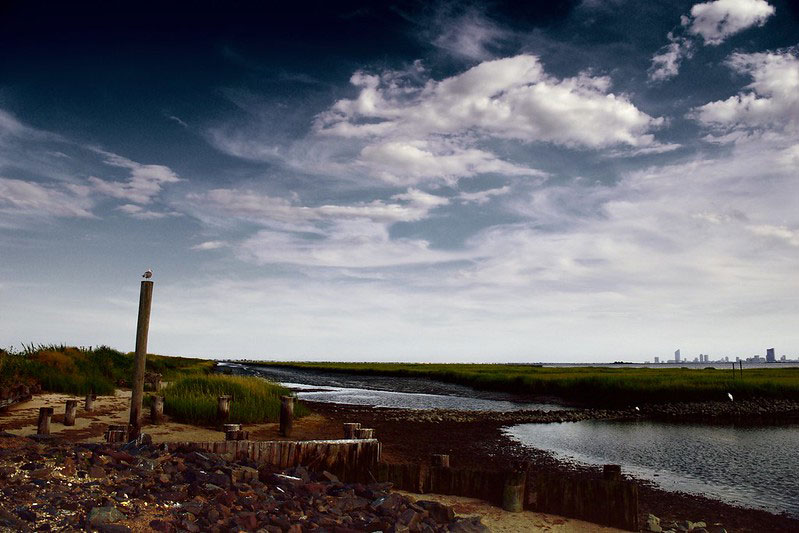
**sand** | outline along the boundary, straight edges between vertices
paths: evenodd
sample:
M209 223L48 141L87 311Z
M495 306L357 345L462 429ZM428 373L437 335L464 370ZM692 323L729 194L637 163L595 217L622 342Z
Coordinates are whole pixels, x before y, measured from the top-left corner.
M106 428L109 424L125 424L129 420L130 390L117 390L114 396L97 397L92 412L85 412L83 399L66 394L50 393L35 396L32 400L10 407L4 412L0 412L0 429L19 436L35 435L39 407L54 407L54 414L51 424L51 434L76 442L101 442ZM483 523L496 533L529 532L588 533L613 533L621 530L552 515L530 512L510 513L481 500L469 498L430 494L419 495L401 492L415 499L434 500L452 507L458 516L481 516ZM158 425L144 424L143 431L153 436L154 442L197 441L224 441L224 433L215 429L184 424L168 421ZM341 428L340 423L320 414L313 414L294 422L293 439L324 439L341 438ZM246 425L242 427L250 432L251 438L259 440L279 440L278 423ZM79 405L75 426L68 427L63 425L65 402L70 399L79 399Z

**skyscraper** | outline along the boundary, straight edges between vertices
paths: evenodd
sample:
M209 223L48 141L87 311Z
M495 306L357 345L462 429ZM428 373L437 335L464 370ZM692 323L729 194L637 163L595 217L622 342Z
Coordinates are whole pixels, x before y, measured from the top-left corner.
M773 348L768 348L766 351L766 361L767 363L771 363L776 362L775 355L775 349Z
M680 351L680 349L677 349L674 353L675 359L675 363L680 363L681 356Z

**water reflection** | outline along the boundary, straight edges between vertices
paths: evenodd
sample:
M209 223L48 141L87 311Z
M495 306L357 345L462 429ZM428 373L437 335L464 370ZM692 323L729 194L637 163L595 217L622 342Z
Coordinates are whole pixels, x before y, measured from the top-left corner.
M617 422L586 421L573 423L517 425L506 430L507 434L527 446L550 451L560 458L591 464L621 463L624 470L640 478L652 480L664 489L699 494L730 503L777 512L788 512L799 517L799 486L795 474L799 466L797 447L799 440L799 424L775 427L710 426L697 424L677 424L646 422Z

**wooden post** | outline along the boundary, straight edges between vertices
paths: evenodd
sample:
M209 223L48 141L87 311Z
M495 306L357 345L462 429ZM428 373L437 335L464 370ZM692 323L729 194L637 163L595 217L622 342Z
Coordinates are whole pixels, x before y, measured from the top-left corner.
M226 395L218 396L217 417L217 421L223 424L227 421L229 417L231 397Z
M450 465L449 455L443 454L433 454L431 457L431 466L436 467L444 467L448 468Z
M150 416L152 424L159 424L163 420L164 400L164 396L153 396L151 406L151 416Z
M735 362L732 362L733 378L737 377L736 376Z
M39 409L39 413L37 429L37 435L50 435L50 426L51 418L53 414L53 407L42 407Z
M141 282L140 296L137 326L134 371L130 409L130 437L135 438L139 436L142 420L142 407L149 325L153 286L153 282L145 280Z
M161 378L160 374L154 378L153 387L155 392L159 392L160 391L162 386Z
M739 361L740 377L743 378L743 361Z
M506 478L503 489L502 506L503 509L510 512L521 512L523 509L525 489L525 485L526 473L522 472L511 472Z
M370 428L358 428L356 431L356 437L354 438L361 439L370 439L374 438L374 429Z
M63 424L66 426L74 426L76 418L78 400L67 400L65 406L65 412Z
M290 396L282 396L281 399L280 422L280 435L286 437L290 437L293 425L294 403L294 397Z
M88 412L93 411L93 404L96 399L96 395L92 393L87 393L86 397L85 398L85 410Z
M125 425L109 425L106 434L106 439L107 443L112 443L127 442L128 438L128 434L129 426Z
M223 424L223 430L225 433L225 440L239 440L239 434L241 431L241 424Z
M619 465L608 464L603 466L603 479L611 481L617 481L621 479L621 466Z
M361 423L343 423L344 437L346 439L352 439L356 438L356 430L361 427Z

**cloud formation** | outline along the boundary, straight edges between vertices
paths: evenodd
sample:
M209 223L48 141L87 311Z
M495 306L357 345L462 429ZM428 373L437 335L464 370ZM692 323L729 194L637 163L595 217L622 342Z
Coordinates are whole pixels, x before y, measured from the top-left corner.
M701 36L704 45L717 46L731 36L754 26L763 26L769 17L775 13L775 9L765 0L715 0L691 6L690 16L682 15L681 20L681 28L675 32L670 32L667 36L669 44L660 49L652 58L652 63L648 73L650 82L660 82L675 77L679 72L680 65L683 60L691 58L696 48L696 39ZM683 31L688 36L682 36Z
M91 210L93 203L88 197L85 191L78 188L71 188L62 184L55 184L45 185L28 181L0 177L0 212L12 214L65 217L94 218Z
M105 157L107 165L128 169L131 176L125 181L118 181L106 180L93 176L88 179L96 191L102 194L136 204L149 204L161 192L163 184L179 182L180 178L169 168L163 165L141 164L113 153L96 150Z

